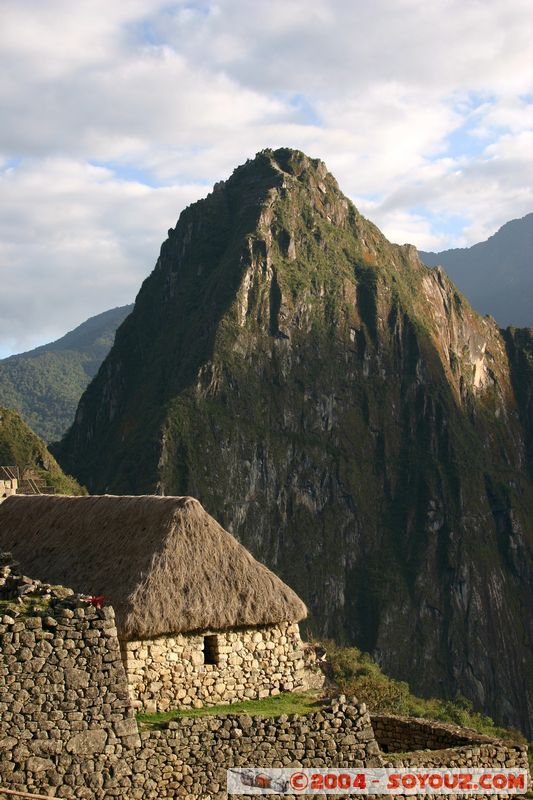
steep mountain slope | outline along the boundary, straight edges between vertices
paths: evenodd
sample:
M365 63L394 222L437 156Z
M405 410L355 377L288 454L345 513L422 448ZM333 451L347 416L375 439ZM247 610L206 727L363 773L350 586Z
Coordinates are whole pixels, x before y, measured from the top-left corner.
M413 247L393 245L345 199L323 164L292 150L260 152L204 199L185 210L164 244L154 271L142 286L134 310L117 333L114 347L80 401L74 425L59 447L60 461L94 491L189 493L306 599L316 632L370 650L389 674L409 680L416 692L443 696L464 695L502 722L530 730L533 705L530 617L533 488L528 463L532 434L526 423L531 402L531 364L519 332L505 340L493 321L477 316L442 271L425 268Z
M476 244L469 248L453 249L437 253L420 251L421 260L430 266L442 265L451 278L480 313L492 315L501 326L533 326L533 212L522 218L508 222L486 241Z
M77 405L83 392L112 346L116 329L133 309L131 305L110 310L91 318L58 340L25 353L0 360L0 403L18 410L29 424L47 441L57 440L63 435L73 420Z
M86 493L74 479L64 474L54 458L47 449L45 444L29 427L22 419L18 413L8 409L0 407L0 466L19 467L23 476L29 469L32 475L45 481L47 485L55 488L56 492L64 494L81 494Z

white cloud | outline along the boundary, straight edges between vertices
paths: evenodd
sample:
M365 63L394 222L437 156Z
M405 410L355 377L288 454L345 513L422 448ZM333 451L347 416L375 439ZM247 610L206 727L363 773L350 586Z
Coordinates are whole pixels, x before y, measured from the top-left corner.
M276 86L301 92L303 85L310 92L322 91L327 95L360 89L375 81L379 83L397 79L411 87L426 87L448 94L467 85L470 90L511 91L528 91L532 80L530 67L532 7L528 0L516 0L503 4L498 0L436 0L428 4L417 0L374 0L373 4L358 0L255 0L252 13L242 0L227 0L223 2L205 4L212 13L189 13L180 8L161 16L160 35L166 37L181 51L228 70L242 82L271 91ZM229 34L239 43L233 50L225 46L220 50L217 43Z
M533 5L527 0L434 0L377 0L372 4L359 0L181 0L121 0L120 4L99 0L2 0L0 92L0 165L5 202L0 231L0 272L11 277L1 300L0 348L19 347L57 334L110 304L127 302L153 264L162 238L184 205L261 148L292 145L324 159L343 187L392 239L434 248L470 243L493 232L502 222L532 210L533 62ZM45 313L55 297L60 298L60 314Z
M52 159L9 170L0 177L0 190L10 203L0 219L0 259L3 281L0 297L0 341L4 350L19 351L32 345L36 341L54 339L92 314L133 300L143 279L153 266L168 228L176 223L177 210L206 193L205 187L190 185L167 188L152 188L136 183L117 180L110 171L69 160Z

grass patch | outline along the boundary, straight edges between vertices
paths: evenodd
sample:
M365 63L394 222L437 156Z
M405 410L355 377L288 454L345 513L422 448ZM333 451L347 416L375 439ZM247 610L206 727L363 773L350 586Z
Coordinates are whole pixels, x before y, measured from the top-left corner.
M214 715L245 714L250 716L271 717L294 714L303 715L319 710L327 701L316 692L294 693L286 692L279 695L260 699L243 701L231 704L227 704L198 708L177 709L172 711L150 714L140 712L137 716L138 722L147 727L163 727L170 721L185 717L200 717Z
M10 615L13 611L17 617L31 615L38 611L44 611L49 608L50 599L39 595L33 595L29 594L24 596L21 603L13 600L5 599L0 599L0 615L6 614Z

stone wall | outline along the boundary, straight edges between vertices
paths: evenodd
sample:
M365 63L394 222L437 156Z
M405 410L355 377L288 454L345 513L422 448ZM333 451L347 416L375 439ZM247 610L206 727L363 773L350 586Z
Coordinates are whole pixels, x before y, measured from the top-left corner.
M297 624L285 624L218 633L207 631L197 635L182 635L161 637L148 641L134 641L123 644L123 654L133 707L153 711L162 711L178 707L199 707L279 694L280 692L306 689L309 683L301 638Z
M452 724L440 723L422 719L389 715L371 715L372 727L386 766L438 767L479 767L528 769L527 745L500 740Z
M437 750L469 744L473 742L492 742L492 739L476 732L468 730L452 724L441 723L419 718L372 714L372 724L376 737L383 753L415 751L424 749Z
M379 766L382 762L365 706L342 697L306 716L252 717L242 714L185 718L169 722L163 730L144 730L139 737L130 702L111 608L96 609L78 596L55 597L52 588L35 583L31 587L42 592L38 597L27 594L19 615L3 614L0 625L0 785L12 789L68 798L88 798L92 800L197 797L224 798L227 767L248 766L273 767L290 766ZM14 579L16 593L25 578Z
M526 746L510 744L462 731L456 734L455 742L465 737L469 742L451 749L381 755L365 705L342 697L306 716L252 717L243 714L182 718L168 723L164 729L138 731L129 697L112 608L97 608L73 592L9 574L9 568L0 568L0 787L66 798L142 800L171 800L177 798L225 798L226 771L229 767L334 766L342 767L424 765L526 767ZM402 747L408 742L403 719L378 717L373 718L382 737L402 736ZM424 744L447 740L434 729L443 727L417 720L410 742L414 745L421 730L429 727Z
M112 608L97 609L69 591L48 586L21 576L13 577L7 566L0 569L0 781L9 787L37 791L56 787L58 796L95 797L94 791L101 787L111 762L139 745L138 729L129 700L124 668L122 664Z
M527 745L509 742L496 739L492 739L484 742L471 742L470 744L441 750L423 750L385 756L389 760L385 761L386 766L407 767L468 767L479 768L484 767L497 769L502 768L511 768L528 770Z
M382 762L365 706L341 697L319 711L303 716L290 715L273 718L252 717L245 715L231 715L220 717L185 718L169 723L166 730L145 732L141 733L142 749L138 755L129 798L172 798L185 795L193 797L225 798L226 772L229 767L337 766L344 767L381 766ZM140 770L140 764L161 766ZM175 765L173 770L167 769L170 764Z

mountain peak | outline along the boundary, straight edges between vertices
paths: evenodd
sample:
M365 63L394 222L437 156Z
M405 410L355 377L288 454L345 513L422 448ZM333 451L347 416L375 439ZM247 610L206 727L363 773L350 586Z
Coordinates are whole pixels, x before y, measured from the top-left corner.
M236 168L233 174L238 173L243 170L254 169L260 169L266 164L270 164L275 171L281 172L292 176L297 177L305 171L313 171L323 177L328 173L325 163L319 159L309 157L302 151L285 147L275 149L267 148L257 152L255 156Z
M235 535L298 590L312 610L315 632L352 641L365 650L378 653L387 667L425 693L458 691L498 718L530 729L531 661L523 637L525 614L509 620L501 609L524 607L528 593L526 572L531 486L524 468L528 458L529 383L520 396L513 389L523 363L523 343L516 337L513 367L508 359L506 342L495 325L477 315L443 272L423 266L413 247L392 245L344 196L322 162L285 148L258 153L207 197L186 209L162 249L156 268L142 286L132 313L118 331L113 349L79 403L75 423L57 450L64 466L96 492L192 494ZM470 610L486 608L483 621ZM428 673L428 659L439 667Z
M275 150L267 149L258 154L263 153L269 157L273 166L286 174L298 177L304 172L314 172L318 177L323 179L328 173L325 163L319 159L313 159L301 151L289 148L279 148Z
M272 189L282 189L291 190L299 187L310 192L317 191L323 194L332 191L341 195L337 182L333 176L328 170L324 162L319 159L310 157L301 151L288 148L280 148L276 149L266 148L235 169L229 179L215 184L214 193L224 188L245 194L247 190L262 188L268 191Z

